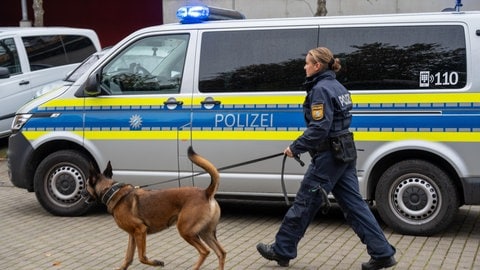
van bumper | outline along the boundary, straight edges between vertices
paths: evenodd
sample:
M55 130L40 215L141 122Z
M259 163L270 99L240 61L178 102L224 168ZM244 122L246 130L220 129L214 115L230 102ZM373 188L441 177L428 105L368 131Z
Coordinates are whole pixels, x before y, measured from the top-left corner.
M8 161L8 171L10 179L13 185L19 188L27 189L29 192L33 191L33 185L34 167L31 161L34 149L28 140L24 137L22 133L14 133L9 138L9 144L7 153Z
M470 178L464 178L462 179L464 195L465 205L480 205L480 177L472 177Z

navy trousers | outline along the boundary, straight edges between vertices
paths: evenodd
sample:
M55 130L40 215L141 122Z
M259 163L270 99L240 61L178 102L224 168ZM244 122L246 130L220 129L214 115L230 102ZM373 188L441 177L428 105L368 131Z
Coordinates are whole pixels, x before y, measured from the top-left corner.
M310 223L317 213L322 202L322 197L319 193L318 188L320 185L327 193L331 192L334 195L337 202L341 208L348 223L360 239L362 243L366 245L368 254L375 259L392 256L395 254L395 248L388 243L381 228L370 210L368 205L362 198L359 192L359 188L358 179L356 173L356 162L343 163L334 160L329 150L321 153L314 157L304 177L293 204L288 210L276 235L273 249L278 255L287 259L294 259L297 255L297 246Z

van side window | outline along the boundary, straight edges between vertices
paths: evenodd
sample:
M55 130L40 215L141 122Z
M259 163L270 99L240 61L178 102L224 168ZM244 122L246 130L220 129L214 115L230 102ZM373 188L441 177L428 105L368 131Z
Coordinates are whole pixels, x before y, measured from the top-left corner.
M8 38L0 40L0 67L4 67L9 69L10 75L17 74L21 73L21 68L17 50L15 43L13 38Z
M189 37L188 33L187 34L167 35L148 37L137 41L124 50L105 66L102 71L101 80L101 87L106 93L123 95L128 94L160 94L179 93L180 89Z
M30 63L30 68L32 71L52 67L76 63L80 62L96 51L95 47L90 39L86 37L75 35L53 35L51 36L40 36L22 37L23 41Z
M68 63L77 63L81 62L89 56L97 51L92 41L88 37L75 35L63 35L62 38L63 45L65 49L66 54Z
M338 75L338 80L350 90L378 90L401 89L459 89L465 87L467 77L466 70L466 45L464 28L459 25L434 25L418 26L410 26L360 27L330 28L320 28L320 44L332 49L334 55L342 60L342 69Z
M305 77L304 66L306 52L310 49L316 47L318 38L318 28L303 29L298 28L294 29L256 30L209 32L203 33L199 70L199 92L248 92L271 91L301 91Z

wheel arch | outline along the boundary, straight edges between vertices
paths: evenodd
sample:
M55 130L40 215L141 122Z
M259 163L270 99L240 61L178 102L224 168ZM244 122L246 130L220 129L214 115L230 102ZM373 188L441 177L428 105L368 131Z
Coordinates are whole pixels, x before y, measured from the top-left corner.
M454 163L454 160L460 160L451 157L455 157L451 153L443 152L438 148L434 151L430 148L417 148L415 149L400 149L387 153L383 156L379 157L369 171L368 175L366 178L368 182L366 196L368 200L375 200L375 194L377 185L382 174L390 167L394 164L400 161L410 159L420 159L429 162L443 170L449 177L456 189L461 205L464 205L463 187L460 179L459 172L462 168L463 163Z
M64 140L54 140L46 142L39 146L35 151L32 156L31 161L31 168L28 173L28 178L31 182L33 187L34 175L40 163L44 158L53 153L58 151L65 150L73 150L79 152L92 162L94 166L98 167L92 154L88 151L79 143L63 139Z

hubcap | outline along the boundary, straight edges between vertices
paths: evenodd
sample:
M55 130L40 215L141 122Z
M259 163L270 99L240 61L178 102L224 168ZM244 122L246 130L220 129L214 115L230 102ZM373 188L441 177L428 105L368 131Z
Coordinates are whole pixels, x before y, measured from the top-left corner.
M63 202L65 203L77 201L81 196L81 191L85 185L84 180L80 171L75 168L71 166L61 166L56 169L50 176L49 181L49 190L53 197L57 199L57 201Z
M438 188L431 183L433 182L417 177L410 177L400 181L394 188L392 199L393 206L400 217L405 220L410 221L414 221L417 223L421 220L427 220L434 217L433 216L439 208L439 195L437 192Z

